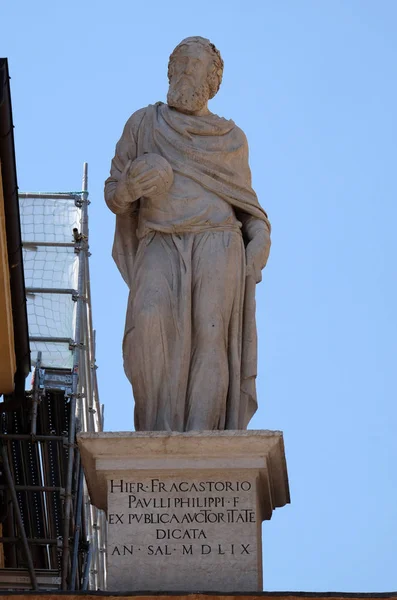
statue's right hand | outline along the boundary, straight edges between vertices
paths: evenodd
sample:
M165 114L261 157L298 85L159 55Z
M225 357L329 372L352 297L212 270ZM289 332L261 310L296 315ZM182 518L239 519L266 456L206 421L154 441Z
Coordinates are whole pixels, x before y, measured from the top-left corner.
M144 196L148 197L157 193L157 185L159 178L158 170L153 168L148 170L139 169L137 174L137 168L135 168L132 173L129 173L126 182L128 191L133 202Z

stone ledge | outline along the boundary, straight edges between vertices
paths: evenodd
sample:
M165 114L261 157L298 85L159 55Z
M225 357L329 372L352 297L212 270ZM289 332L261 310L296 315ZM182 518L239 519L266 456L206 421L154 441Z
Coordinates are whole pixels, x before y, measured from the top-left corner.
M281 507L290 502L287 470L282 433L278 431L256 430L241 431L195 431L183 433L173 432L125 432L81 433L77 438L91 500L98 508L106 510L107 504L107 482L106 473L113 472L144 471L155 469L178 471L185 471L191 469L245 469L254 468L267 473L271 503L266 510L264 518L270 519L273 508Z

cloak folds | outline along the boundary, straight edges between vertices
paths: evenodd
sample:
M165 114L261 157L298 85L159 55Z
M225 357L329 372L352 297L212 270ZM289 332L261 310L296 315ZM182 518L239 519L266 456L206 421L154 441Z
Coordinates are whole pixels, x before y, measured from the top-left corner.
M230 120L226 120L215 115L197 116L186 115L157 102L140 112L140 121L134 131L128 132L128 122L123 134L127 140L125 156L117 158L117 150L113 163L111 180L115 182L120 177L127 160L132 160L147 152L159 154L169 161L174 171L192 180L233 206L237 212L245 213L264 221L270 229L266 213L259 204L257 197L251 186L251 175L248 163L248 146L244 133ZM257 408L255 381L257 370L257 342L255 316L255 280L251 277L246 277L243 313L240 388L240 396L228 399L234 406L228 406L228 418L225 429L245 429ZM116 229L113 250L113 257L125 281L131 290L133 278L133 266L138 244L137 234L138 210L116 215Z

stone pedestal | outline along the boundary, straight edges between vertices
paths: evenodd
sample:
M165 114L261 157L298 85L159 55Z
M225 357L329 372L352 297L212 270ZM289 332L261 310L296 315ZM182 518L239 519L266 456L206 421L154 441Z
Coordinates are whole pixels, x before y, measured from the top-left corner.
M273 509L290 502L282 432L262 431L207 431L183 433L153 432L79 434L78 442L92 503L108 513L108 541L107 545L108 591L186 591L253 592L262 590L261 522L271 518Z

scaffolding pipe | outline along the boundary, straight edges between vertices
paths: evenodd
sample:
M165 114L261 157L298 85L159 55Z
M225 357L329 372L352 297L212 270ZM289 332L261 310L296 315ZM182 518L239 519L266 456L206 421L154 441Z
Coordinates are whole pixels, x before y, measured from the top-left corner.
M82 466L80 461L79 473L78 488L77 494L76 513L75 534L74 532L73 551L72 558L71 573L69 585L69 590L74 590L75 586L78 562L78 552L80 536L82 513L83 492L84 484L84 474Z
M92 392L90 376L90 357L91 353L90 342L90 333L88 329L87 311L88 313L87 280L89 273L87 270L88 260L88 240L89 236L88 227L88 215L83 213L81 223L81 233L86 243L85 248L86 252L82 253L81 259L84 263L84 293L86 301L82 315L83 319L82 323L84 331L84 338L83 342L86 351L84 356L80 363L82 373L81 376L81 386L84 381L84 391L81 387L80 392L84 392L86 401L83 405L83 410L85 421L85 431L93 431L94 425L92 409ZM86 167L84 167L83 182L82 188L86 190L88 184Z
M70 338L64 337L41 336L29 336L29 340L33 342L42 342L57 343L74 344L74 340Z
M58 435L43 435L21 434L0 434L0 439L6 440L19 441L28 441L33 443L38 442L45 442L49 441L53 442L54 441L63 443L67 442L67 437Z
M85 358L80 355L79 370L79 384L78 388L79 398L82 398L81 406L82 406L83 421L83 425L84 431L90 431L88 417L87 402L89 399L87 395L86 380ZM85 328L85 307L81 314L82 341L86 349ZM83 393L84 395L84 401L83 401ZM82 388L84 383L84 389Z
M59 192L51 193L53 192L36 192L32 193L26 192L22 192L18 194L20 199L37 199L70 200L75 200L76 196L80 196L83 192L71 192L67 193Z
M27 538L28 544L35 545L58 545L58 539L54 538ZM0 537L0 543L5 544L10 543L14 544L20 542L22 538L16 537Z
M79 247L81 243L71 242L64 242L30 241L23 241L22 246L28 249L31 247L33 248L40 247L68 247L66 248Z
M106 589L106 559L107 537L107 526L105 514L103 510L99 510L99 516L101 527L101 531L102 547L98 550L101 560L101 568L99 573L100 575L100 589Z
M39 377L39 371L41 364L42 352L38 350L35 368L34 385L32 401L31 422L31 432L32 436L36 434L37 424L38 407L39 401L39 385L38 381Z
M99 396L98 383L96 373L97 366L96 363L96 330L93 330L93 361L92 366L93 382L93 386L95 398L95 402L97 407L98 421L98 427L99 431L103 431L103 422L102 407L100 403Z
M30 288L26 288L26 293L30 293L51 294L64 294L77 295L77 290L70 288L46 288L32 287L28 287Z
M20 535L20 538L27 563L30 578L33 590L37 591L39 589L32 559L22 518L20 511L15 488L9 463L7 450L3 442L1 445L1 452L4 472L10 492L12 503L14 507L15 515Z
M85 306L82 315L82 325L84 333L84 340L83 342L86 349L83 358L80 362L81 374L81 381L85 383L84 392L87 401L86 405L87 413L87 431L91 432L95 431L95 427L93 409L93 403L91 379L90 358L90 340L88 331L87 310ZM84 390L80 390L81 393Z
M72 481L74 457L75 418L76 404L76 396L77 394L75 385L73 385L73 391L70 403L70 417L69 440L69 448L67 472L64 506L64 517L63 540L62 569L62 589L67 590L67 574L70 548L69 547L69 533L72 503ZM75 353L79 353L79 351L76 347ZM78 325L76 322L76 330L78 329Z
M72 394L70 404L69 450L66 482L64 510L63 546L62 563L62 590L67 590L67 581L69 557L70 553L69 538L69 533L72 503L72 487L74 456L74 449L76 422L76 402L79 379L80 349L80 345L83 340L81 328L82 320L82 312L84 309L83 295L84 291L84 267L85 265L84 256L87 251L87 210L88 198L87 185L88 165L84 162L83 173L83 188L81 213L81 231L82 237L81 252L79 261L78 278L78 294L76 312L75 339L77 343L74 349L73 361L72 384Z
M85 591L87 590L89 581L89 575L91 562L92 554L92 545L90 542L86 558L84 569L82 586L82 590Z
M93 328L91 305L91 298L90 277L88 256L86 256L86 292L88 315L89 348L89 362L90 371L89 375L91 384L92 396L97 416L98 427L99 431L103 430L101 416L101 414L96 376L96 356L95 332Z
M46 486L24 485L14 485L15 491L20 492L58 492L62 494L66 491L64 488L57 486ZM2 484L0 486L0 490L8 489L8 485Z
M95 507L93 507L93 512L94 522L93 526L95 539L95 544L97 549L99 550L100 544L100 530L101 528L99 516L99 510ZM100 568L99 562L100 560L100 554L98 550L94 556L95 583L97 588L99 587L98 583Z

